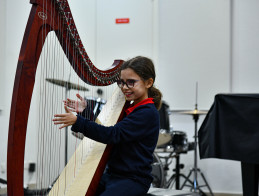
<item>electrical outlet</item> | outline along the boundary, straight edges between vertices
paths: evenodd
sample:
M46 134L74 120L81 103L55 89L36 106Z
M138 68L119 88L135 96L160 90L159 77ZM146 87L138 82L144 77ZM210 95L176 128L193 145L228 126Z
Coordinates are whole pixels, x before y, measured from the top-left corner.
M24 170L28 170L30 172L34 172L35 171L36 163L32 161L25 161L24 164Z
M34 163L29 163L29 171L30 173L35 172L35 170L36 164Z

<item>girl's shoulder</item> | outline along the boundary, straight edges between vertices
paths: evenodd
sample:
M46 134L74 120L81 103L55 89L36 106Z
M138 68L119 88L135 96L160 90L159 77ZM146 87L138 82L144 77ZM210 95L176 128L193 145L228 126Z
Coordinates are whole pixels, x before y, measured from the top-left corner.
M159 115L158 111L155 106L155 105L151 103L149 104L141 105L134 109L134 111L131 111L133 112L128 115L136 115L141 116L142 114L144 118L145 116L145 118L150 116L150 117L154 118L152 117L159 117Z

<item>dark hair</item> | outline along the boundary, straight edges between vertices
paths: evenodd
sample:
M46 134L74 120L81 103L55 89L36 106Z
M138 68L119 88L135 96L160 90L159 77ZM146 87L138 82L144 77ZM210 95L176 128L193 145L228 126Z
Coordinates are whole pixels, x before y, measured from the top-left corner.
M121 67L121 70L128 69L126 68L131 68L137 74L145 81L151 78L153 79L153 82L155 82L156 75L155 70L154 64L153 64L152 60L146 57L141 56L137 56L124 62ZM156 108L159 110L161 106L161 102L162 94L159 89L155 88L153 84L148 90L148 97L152 97Z

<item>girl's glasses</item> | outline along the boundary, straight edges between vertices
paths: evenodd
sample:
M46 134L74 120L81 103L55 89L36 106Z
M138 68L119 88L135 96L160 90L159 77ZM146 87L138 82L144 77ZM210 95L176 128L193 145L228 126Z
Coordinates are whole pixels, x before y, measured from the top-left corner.
M140 80L129 79L127 80L125 81L127 82L122 81L124 80L119 80L117 81L117 85L121 88L123 88L124 85L127 84L125 85L129 88L133 88L135 83L136 82Z

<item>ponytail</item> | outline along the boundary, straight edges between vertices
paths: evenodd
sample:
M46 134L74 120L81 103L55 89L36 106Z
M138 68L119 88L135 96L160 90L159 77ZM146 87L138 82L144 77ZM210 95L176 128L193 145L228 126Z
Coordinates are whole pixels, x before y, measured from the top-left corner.
M160 108L162 103L161 98L162 100L162 94L159 89L158 89L153 86L149 88L148 93L148 97L149 97L153 98L154 104L158 111Z

